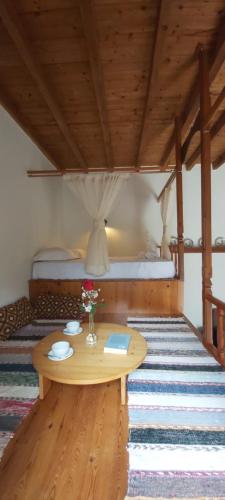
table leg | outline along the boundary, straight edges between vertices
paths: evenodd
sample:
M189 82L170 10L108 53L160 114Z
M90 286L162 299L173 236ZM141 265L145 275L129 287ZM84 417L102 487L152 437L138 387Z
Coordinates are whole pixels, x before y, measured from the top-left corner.
M51 386L51 381L45 377L43 375L39 374L39 396L41 400L45 398L46 395Z
M124 405L126 404L126 376L122 376L121 379L121 404Z

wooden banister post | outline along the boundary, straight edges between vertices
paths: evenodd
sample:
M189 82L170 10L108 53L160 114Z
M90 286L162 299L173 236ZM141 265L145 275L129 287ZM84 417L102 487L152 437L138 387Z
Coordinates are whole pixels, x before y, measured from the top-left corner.
M183 197L182 174L182 156L181 133L181 125L180 120L177 116L175 119L176 147L176 187L177 209L177 224L178 246L178 275L181 280L184 280L184 251L183 228Z
M201 145L201 197L202 219L202 243L203 248L202 257L202 289L203 311L203 331L204 339L207 343L212 344L212 304L206 300L206 295L212 295L212 285L211 281L212 275L212 247L211 224L211 157L210 130L208 124L208 117L210 110L209 76L207 54L203 47L201 47L199 53L200 92L200 123Z

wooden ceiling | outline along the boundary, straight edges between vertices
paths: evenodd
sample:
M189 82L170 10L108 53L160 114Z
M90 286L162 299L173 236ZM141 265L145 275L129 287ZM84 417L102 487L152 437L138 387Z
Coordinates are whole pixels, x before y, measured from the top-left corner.
M92 169L131 169L135 171L149 167L174 165L174 115L181 115L184 140L199 110L198 95L198 60L195 50L200 43L208 49L211 66L217 56L217 65L211 79L212 104L225 85L225 78L223 26L225 18L225 0L13 0L0 0L0 102L35 142L58 170L73 169L85 171ZM225 101L222 101L215 117L212 146L212 157L217 167L225 157ZM199 159L199 134L195 133L188 152L187 163L190 169Z

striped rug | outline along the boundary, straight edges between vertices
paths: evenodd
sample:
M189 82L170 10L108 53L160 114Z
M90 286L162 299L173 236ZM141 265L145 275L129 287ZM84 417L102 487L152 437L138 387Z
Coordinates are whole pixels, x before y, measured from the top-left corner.
M128 448L129 454L129 473L127 498L148 499L196 499L206 500L225 499L225 371L207 351L186 323L183 318L135 318L129 317L127 325L140 331L147 341L148 351L145 360L138 370L129 375L128 380L129 440Z
M37 326L29 325L19 330L8 340L4 341L0 341L0 458L6 446L15 433L18 426L24 417L29 413L37 399L39 394L38 383L38 376L32 365L31 353L33 348L40 339L56 329L55 325L53 326Z

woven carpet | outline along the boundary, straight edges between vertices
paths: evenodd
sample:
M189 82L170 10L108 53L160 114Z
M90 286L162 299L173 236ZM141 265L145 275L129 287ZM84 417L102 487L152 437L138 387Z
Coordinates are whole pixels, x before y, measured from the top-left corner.
M39 340L51 332L55 330L56 326L38 326L28 325L16 332L9 340L0 342L0 458L6 446L24 417L28 415L39 395L38 382L38 376L32 365L31 353L33 348Z
M148 351L143 364L128 377L129 443L129 473L127 498L150 499L225 499L225 371L207 351L186 323L182 318L128 318L128 325L140 331L147 341Z

